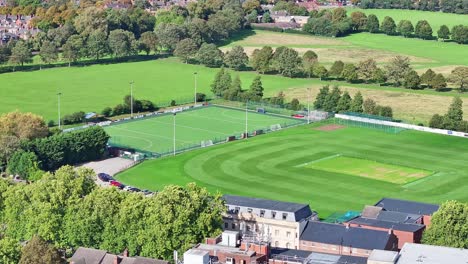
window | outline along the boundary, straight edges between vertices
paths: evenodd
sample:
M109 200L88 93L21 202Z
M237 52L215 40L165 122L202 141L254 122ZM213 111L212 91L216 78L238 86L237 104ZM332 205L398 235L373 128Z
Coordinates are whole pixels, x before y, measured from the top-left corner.
M236 229L236 224L234 223L232 223L231 227L232 225L232 229Z
M288 231L286 234L287 238L290 238L291 236L291 232Z
M276 213L277 212L273 211L271 213L273 219L277 218L276 217Z
M287 213L283 213L282 215L282 219L285 220L287 219L288 214Z
M264 217L265 213L265 210L260 210L260 217Z
M286 248L289 249L290 247L290 243L286 243Z
M234 212L237 213L239 213L240 209L240 207L235 207L235 208Z
M279 236L279 230L275 230L275 236Z
M298 233L296 231L295 235L295 238L298 238Z
M227 257L226 258L226 263L233 264L234 264L234 262L233 258Z
M228 223L226 221L224 224L225 229L229 228L228 227Z
M249 208L247 209L248 213L252 213L253 209L251 208Z

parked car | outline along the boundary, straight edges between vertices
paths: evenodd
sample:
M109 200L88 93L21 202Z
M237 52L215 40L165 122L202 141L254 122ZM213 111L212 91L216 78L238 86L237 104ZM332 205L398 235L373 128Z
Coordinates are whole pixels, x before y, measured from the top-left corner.
M145 195L150 195L154 193L150 191L145 189L146 190L140 191Z
M128 190L131 192L141 192L141 190L135 187L132 187Z
M114 186L120 189L121 189L125 188L125 184L124 186L123 184L119 182L114 180L110 180L109 182L111 186Z
M123 189L123 191L132 191L130 190L134 187L130 186L125 186Z
M104 182L108 182L112 180L114 180L113 177L108 174L104 173L98 173L98 175L97 175L100 180Z

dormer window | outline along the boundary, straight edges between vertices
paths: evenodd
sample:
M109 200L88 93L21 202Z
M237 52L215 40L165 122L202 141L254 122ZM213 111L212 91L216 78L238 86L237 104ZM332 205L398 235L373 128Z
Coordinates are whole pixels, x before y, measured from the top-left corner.
M253 209L251 208L247 208L247 212L250 213L252 213Z
M282 219L285 220L287 219L288 214L287 213L283 213L282 215Z
M234 212L234 213L238 214L236 213L239 213L240 209L240 207L235 207Z
M275 219L276 217L276 213L277 212L273 211L271 213L272 218Z
M265 213L265 210L260 210L260 217L264 217Z

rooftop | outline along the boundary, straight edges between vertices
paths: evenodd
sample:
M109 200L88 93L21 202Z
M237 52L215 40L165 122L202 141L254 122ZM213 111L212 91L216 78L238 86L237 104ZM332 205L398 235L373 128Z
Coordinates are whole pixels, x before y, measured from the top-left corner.
M361 217L357 217L349 221L348 223L371 226L376 227L398 230L400 231L415 232L421 229L424 229L425 227L424 225L411 223L402 223L387 221L376 219L365 218Z
M306 263L317 264L366 264L368 259L364 257L348 256L344 256L306 251L290 249L280 248L275 248L271 250L271 258L274 259L281 260L289 262Z
M301 240L310 241L328 244L341 245L355 248L370 249L385 249L391 236L388 232L354 227L349 227L339 224L335 224L313 221L309 221L300 238Z
M369 261L384 262L388 262L395 263L395 262L398 258L399 255L398 252L394 251L380 250L373 250L369 256L368 259Z
M400 252L400 257L397 264L468 264L468 249L462 249L445 247L428 245L408 243L406 243L403 247Z
M307 204L303 204L286 202L256 198L239 196L229 195L224 195L223 197L226 202L226 204L230 205L234 205L248 207L273 210L288 212L292 212L294 213L304 208L310 206Z
M411 201L395 199L391 198L383 198L378 202L374 205L381 207L387 211L393 211L406 213L413 214L427 215L431 215L439 209L439 205Z

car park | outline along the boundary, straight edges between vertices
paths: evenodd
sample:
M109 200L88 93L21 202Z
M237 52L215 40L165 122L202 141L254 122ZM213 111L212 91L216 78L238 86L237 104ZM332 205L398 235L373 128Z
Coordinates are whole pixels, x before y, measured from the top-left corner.
M109 174L103 173L98 173L97 177L99 177L97 178L104 182L108 182L112 180L114 180Z
M123 184L119 182L114 180L110 180L109 182L111 186L114 186L120 189L124 189L125 188L125 184L124 186Z

